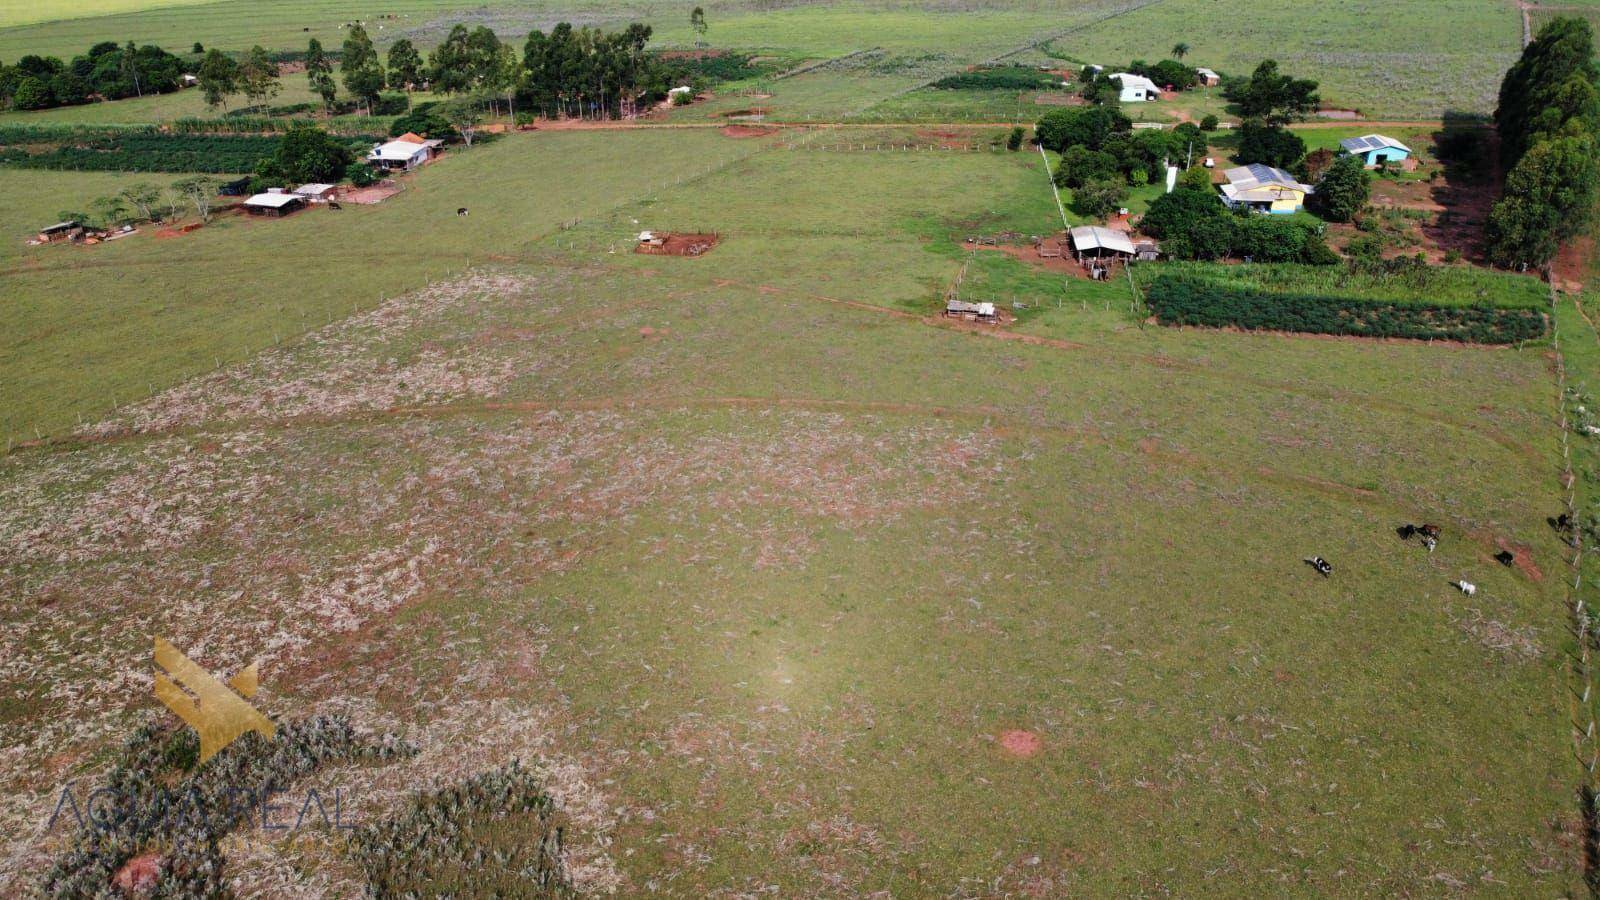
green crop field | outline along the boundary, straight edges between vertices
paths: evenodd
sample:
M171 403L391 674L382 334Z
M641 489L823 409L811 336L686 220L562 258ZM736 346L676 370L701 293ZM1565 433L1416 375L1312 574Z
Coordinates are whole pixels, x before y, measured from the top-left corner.
M193 876L189 833L116 832L116 871L75 870L93 836L60 810L133 764L138 790L270 777L291 822L314 788L357 833L314 819L284 832L233 819L211 852L237 897L530 894L546 859L576 894L809 897L1582 895L1592 872L1574 733L1600 700L1582 694L1572 576L1600 574L1550 526L1559 513L1593 509L1600 458L1600 272L1562 270L1589 290L1489 270L1460 255L1434 267L1370 258L1361 267L1145 262L1101 282L1033 245L1085 220L1049 187L1056 154L1004 148L1010 129L1051 109L1025 92L930 86L990 60L1036 67L1155 60L1185 41L1189 62L1243 74L1265 55L1321 83L1326 101L1406 123L1312 123L1297 132L1315 149L1379 129L1416 147L1424 167L1379 183L1392 218L1439 223L1454 202L1434 144L1446 113L1484 114L1521 35L1517 6L1497 0L939 2L735 2L707 7L709 45L775 58L775 70L638 123L555 123L450 146L385 200L258 219L230 209L188 233L157 223L104 245L28 244L40 227L141 182L167 188L181 175L0 169L0 827L0 883L7 895L82 896L155 867ZM693 46L686 10L628 0L179 2L0 5L0 60L35 51L70 55L101 39L288 51L363 17L380 47L403 35L430 47L459 19L519 40L533 25L653 23L658 49ZM1491 345L1157 325L1154 280L1187 275L1273 296L1513 313L1547 336ZM194 734L152 694L156 637L223 679L258 662L259 689L225 687L280 725L276 739L247 734L204 763ZM39 147L115 141L111 126L219 117L194 92L0 116ZM1229 114L1218 90L1128 109L1151 123ZM641 231L702 236L695 256L639 252ZM950 298L996 304L997 325L941 316ZM1390 222L1327 225L1334 247ZM290 74L275 105L309 102L304 75ZM1443 529L1435 549L1396 531L1421 522ZM1124 201L1136 218L1165 188L1144 184ZM1211 137L1220 164L1238 145L1226 128Z

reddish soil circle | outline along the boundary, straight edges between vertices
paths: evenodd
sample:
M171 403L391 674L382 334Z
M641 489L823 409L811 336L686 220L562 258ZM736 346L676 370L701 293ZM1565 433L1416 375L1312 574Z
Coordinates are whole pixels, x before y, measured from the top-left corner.
M1010 755L1022 758L1030 757L1038 753L1042 748L1042 740L1035 732L1019 729L1010 729L1000 733L998 738L1000 746Z

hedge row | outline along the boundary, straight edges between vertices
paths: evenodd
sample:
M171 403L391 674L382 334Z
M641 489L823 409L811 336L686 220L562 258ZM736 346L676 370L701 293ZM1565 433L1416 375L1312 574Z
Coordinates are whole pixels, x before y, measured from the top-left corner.
M1540 310L1382 301L1326 295L1263 292L1194 276L1160 275L1148 282L1145 292L1146 305L1162 324L1393 338L1457 340L1471 343L1502 344L1542 338L1546 332L1546 317Z
M97 137L36 152L14 147L0 149L0 164L14 168L87 171L172 172L236 173L253 171L259 161L274 153L282 139L274 136L242 135L166 135L155 133L124 133Z
M318 128L340 136L359 137L372 137L384 133L393 117L371 116L348 116L329 119L305 118L276 118L261 116L238 116L213 119L179 118L164 127L176 134L280 134L302 127Z
M1061 80L1060 76L1023 66L1001 66L956 74L942 78L932 83L931 88L945 90L1006 90L1010 91L1041 90L1059 87Z

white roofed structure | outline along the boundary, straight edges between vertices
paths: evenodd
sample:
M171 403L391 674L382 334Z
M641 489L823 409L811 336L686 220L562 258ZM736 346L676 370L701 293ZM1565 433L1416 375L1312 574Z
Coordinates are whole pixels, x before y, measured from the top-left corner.
M1070 235L1074 251L1080 256L1104 256L1109 255L1131 257L1135 255L1135 246L1129 234L1118 230L1097 226L1080 226L1071 229Z
M1146 77L1129 73L1114 73L1108 77L1118 82L1121 88L1120 98L1122 102L1144 102L1159 99L1160 90L1156 84Z

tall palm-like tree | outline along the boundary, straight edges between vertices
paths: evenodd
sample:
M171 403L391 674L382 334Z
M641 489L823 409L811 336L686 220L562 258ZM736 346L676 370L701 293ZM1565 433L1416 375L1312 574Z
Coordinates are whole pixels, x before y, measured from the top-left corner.
M1190 46L1184 42L1179 42L1172 47L1171 56L1179 60L1183 59L1190 50Z

